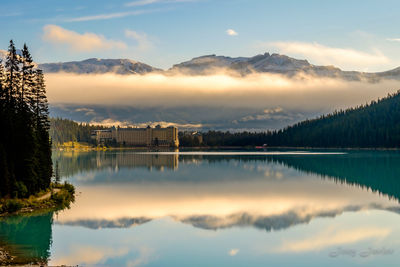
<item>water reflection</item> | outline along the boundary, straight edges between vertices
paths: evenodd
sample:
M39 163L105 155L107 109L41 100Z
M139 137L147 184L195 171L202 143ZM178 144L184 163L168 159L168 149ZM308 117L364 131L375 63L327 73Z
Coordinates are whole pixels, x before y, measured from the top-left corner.
M151 154L126 152L120 153L99 152L91 155L96 161L96 171L73 176L74 181L83 192L74 208L61 214L56 223L67 225L78 225L91 228L118 227L133 227L160 218L168 216L178 221L203 229L215 229L250 226L268 231L284 229L298 224L307 223L318 217L334 217L344 212L377 209L399 212L398 199L399 183L396 178L399 171L400 156L396 153L384 152L376 154L363 152L346 154L268 155L226 155L222 154L204 155ZM168 166L170 171L155 174L146 170L155 166L157 171ZM369 188L382 194L372 193L364 188ZM327 180L323 183L314 174ZM142 170L143 165L148 169Z
M178 155L155 155L127 152L115 152L111 153L106 151L89 152L69 151L57 151L53 153L53 161L59 161L61 174L65 177L69 177L79 173L92 170L111 169L117 171L121 168L126 168L130 169L135 168L145 168L149 170L156 169L154 170L163 171L165 167L167 169L178 169Z
M310 263L306 253L335 249L339 246L362 244L367 247L383 244L397 246L395 240L400 240L400 204L400 152L365 152L355 151L342 154L288 154L198 153L190 154L105 151L107 152L59 152L54 154L54 159L59 161L63 177L76 185L78 194L71 209L60 212L57 216L21 217L3 219L0 223L0 239L16 251L23 249L28 257L44 260L51 259L50 264L72 264L118 266L140 266L151 262L158 266L196 265L201 266L216 265L206 259L215 259L220 265L254 265L281 264L284 260L289 267L304 255L303 262ZM47 230L39 243L14 237L17 228L21 237L32 232ZM242 258L243 262L232 262L231 257ZM52 231L54 243L50 249ZM223 254L213 255L223 248ZM325 256L317 264L325 263ZM290 261L291 252L296 260ZM183 255L176 259L176 254Z
M178 170L179 166L179 162L186 165L191 164L195 165L204 162L215 164L219 162L225 162L234 161L240 164L248 162L278 163L291 168L307 173L315 174L328 179L333 179L339 183L344 183L352 185L359 185L390 196L400 200L400 182L398 178L400 174L400 153L384 151L376 152L356 152L352 151L344 153L332 154L327 155L323 154L293 155L246 155L244 156L220 154L211 155L150 154L138 152L76 152L55 152L52 159L60 161L61 172L64 177L69 177L84 172L94 170L98 171L102 169L113 170L117 173L120 168L126 169L141 168L162 171L166 169ZM242 168L253 168L254 166L243 164ZM181 180L180 175L167 178ZM201 179L213 179L216 177L203 177ZM232 177L225 176L223 177L231 181ZM133 175L130 179L137 179Z
M11 255L15 257L10 263L38 263L45 264L49 258L50 254L50 248L52 241L52 232L53 212L26 216L18 216L7 218L0 218L0 246L4 248Z
M345 155L337 155L329 157L317 156L302 157L298 156L282 156L269 158L273 161L281 163L287 166L304 172L317 174L328 179L333 179L340 183L353 184L361 186L383 194L386 194L398 200L400 199L400 153L396 151L392 152L351 152Z

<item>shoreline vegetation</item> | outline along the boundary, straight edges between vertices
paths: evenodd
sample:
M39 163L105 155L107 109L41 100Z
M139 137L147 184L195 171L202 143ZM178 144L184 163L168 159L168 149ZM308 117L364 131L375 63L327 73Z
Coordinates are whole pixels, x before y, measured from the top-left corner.
M27 198L13 198L5 199L7 198L0 199L0 217L5 217L10 216L31 214L32 213L39 212L54 211L61 210L66 208L70 208L71 203L75 202L75 187L71 184L66 182L62 184L53 183L49 189L40 192Z
M256 148L256 146L249 146L243 145L245 146L179 146L181 147L172 149L173 150L180 150L184 151L189 149L192 150L216 150L245 149L261 151L265 151L273 149L290 150L350 150L348 151L357 150L362 150L371 151L375 150L380 151L395 151L400 150L400 147L311 147L303 146L305 147L283 146L267 146L263 148ZM131 147L127 146L123 147L103 146L91 146L84 143L74 142L74 146L68 145L60 145L52 149L57 151L61 151L72 152L70 151L79 152L104 151L138 150L148 150L148 149L164 151L166 150L170 151L171 148L144 147L136 147L138 146Z

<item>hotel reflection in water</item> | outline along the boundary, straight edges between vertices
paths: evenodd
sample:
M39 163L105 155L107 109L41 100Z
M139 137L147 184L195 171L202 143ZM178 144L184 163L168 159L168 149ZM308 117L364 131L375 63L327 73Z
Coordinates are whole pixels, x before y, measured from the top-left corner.
M154 169L161 171L163 171L165 167L167 169L177 170L179 163L178 154L168 155L157 155L142 153L144 154L128 153L124 153L110 154L99 152L96 156L96 164L97 168L110 167L116 171L117 171L121 168L138 168L145 167L149 169L149 170Z

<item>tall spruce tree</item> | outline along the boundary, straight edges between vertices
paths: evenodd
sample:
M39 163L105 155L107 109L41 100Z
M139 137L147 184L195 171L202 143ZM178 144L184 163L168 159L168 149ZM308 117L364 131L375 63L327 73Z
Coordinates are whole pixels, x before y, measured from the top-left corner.
M43 127L48 130L49 126L49 114L48 103L46 95L46 90L43 72L39 69L36 70L35 80L35 84L33 92L34 105L33 109L35 113L37 126L39 126Z
M4 69L0 61L0 123L5 130L0 131L0 197L24 197L49 187L52 175L51 146L49 135L48 105L43 74L41 70L36 69L32 58L26 45L25 44L21 55L18 55L13 41L11 39L10 43Z
M19 90L20 80L20 72L19 63L20 63L19 59L13 40L10 40L7 57L5 64L6 70L7 70L6 75L6 104L11 105L16 104L14 103L13 103L17 94Z
M31 104L32 100L32 94L33 88L35 85L34 78L35 80L35 72L34 68L35 66L31 55L26 44L25 43L22 52L22 76L21 95L21 99L23 102Z
M33 91L33 99L35 104L33 108L35 114L36 128L36 137L38 141L41 145L38 154L38 164L41 166L40 171L40 181L43 188L47 188L50 184L52 175L51 144L49 133L49 114L48 103L46 95L46 90L43 72L39 68L35 72L35 83Z
M7 123L5 109L6 90L5 81L5 73L3 63L0 59L0 124L5 130L0 131L0 140L5 140L7 133L6 131L8 126ZM7 154L4 146L3 141L0 141L0 196L7 194L10 190L10 180L8 166L7 161Z

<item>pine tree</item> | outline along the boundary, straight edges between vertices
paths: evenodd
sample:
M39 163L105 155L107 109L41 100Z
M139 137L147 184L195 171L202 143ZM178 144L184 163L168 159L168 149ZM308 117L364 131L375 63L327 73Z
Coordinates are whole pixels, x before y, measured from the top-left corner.
M4 100L2 99L4 98L6 93L5 90L6 90L5 83L5 72L3 64L3 63L0 59L0 100ZM0 103L3 104L3 101Z
M35 72L35 84L32 91L32 95L33 103L32 108L34 112L36 121L36 127L43 127L46 129L50 128L49 127L49 121L48 116L49 114L48 103L46 95L46 91L44 77L42 70L38 69Z
M5 195L10 191L10 180L7 161L7 154L4 148L2 143L0 141L0 196ZM0 123L3 127L7 127L5 117L6 119L5 108L5 98L6 94L5 81L5 75L4 70L3 63L0 59ZM0 131L0 140L5 140L5 130Z
M46 95L46 91L43 72L39 68L35 72L35 83L33 91L33 97L34 103L33 110L35 115L36 129L36 135L37 141L40 145L40 149L38 157L38 163L40 167L40 180L42 188L46 188L50 185L52 174L51 146L49 134L49 114L48 103Z
M59 184L61 180L60 175L59 164L57 159L55 166L55 183L58 184Z
M19 57L16 50L13 40L10 40L10 44L9 46L8 53L5 65L7 71L6 80L6 104L11 105L13 105L14 98L15 98L19 90L20 80L20 75L19 70L20 72L19 63L20 65Z
M16 190L21 193L21 188L27 187L34 191L40 190L40 183L38 183L39 168L36 156L36 152L38 148L38 144L34 135L33 122L33 115L27 102L29 93L32 83L32 78L33 61L26 45L25 46L21 57L17 55L18 63L21 67L19 73L19 83L17 89L13 89L17 92L16 109L16 121L14 122L15 130L14 137L17 141L14 145L17 157L21 159L16 161L16 168L15 173L18 178L16 185Z
M34 68L35 66L31 55L26 44L25 43L22 52L22 75L21 96L21 101L27 103L31 104L32 102L32 98L33 88L35 84L34 80L35 78L35 73Z

